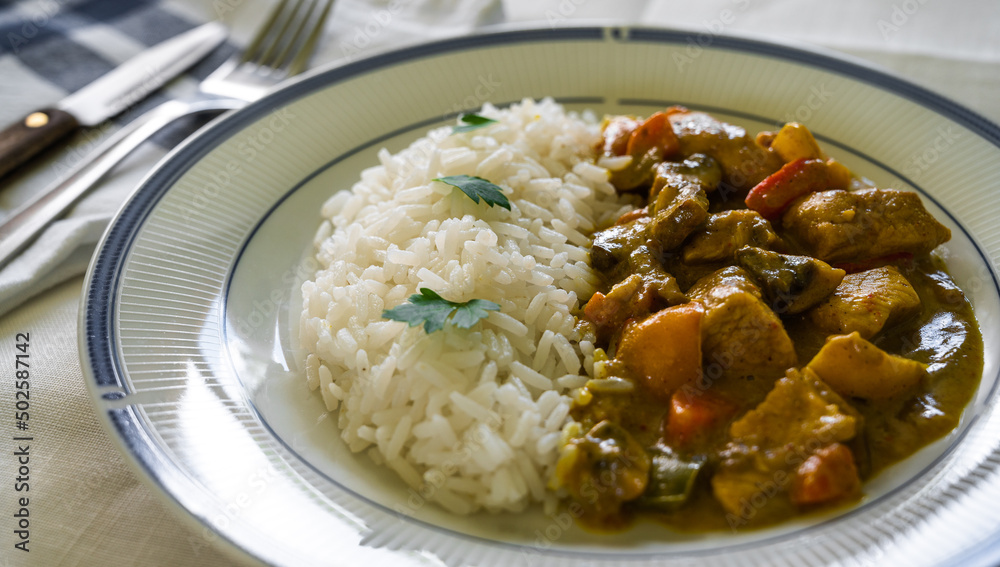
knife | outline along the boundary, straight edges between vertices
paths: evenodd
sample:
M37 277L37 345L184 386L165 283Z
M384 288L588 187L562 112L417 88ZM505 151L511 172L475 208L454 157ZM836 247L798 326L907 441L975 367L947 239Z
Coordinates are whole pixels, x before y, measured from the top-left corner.
M132 106L198 61L222 43L227 35L226 28L219 23L211 22L162 42L130 59L118 67L62 100L53 107L37 110L0 132L0 177L82 126L94 126Z

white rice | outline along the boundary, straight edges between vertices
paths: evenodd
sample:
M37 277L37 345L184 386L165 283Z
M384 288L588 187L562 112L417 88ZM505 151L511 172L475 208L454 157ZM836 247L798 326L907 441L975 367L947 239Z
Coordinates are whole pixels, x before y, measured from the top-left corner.
M310 387L319 389L329 411L337 410L341 435L353 452L366 451L377 463L385 463L416 490L453 512L516 510L546 498L544 489L555 464L560 431L569 419L570 398L565 393L586 381L576 376L592 361L593 346L576 337L574 311L594 292L598 279L587 263L588 234L620 214L626 206L608 182L608 170L593 164L600 128L592 115L577 116L548 99L538 102L527 100L504 111L487 104L480 113L499 122L468 133L452 134L450 127L436 129L397 154L379 151L381 165L366 170L351 190L338 192L322 207L324 221L315 238L316 256L322 267L303 287L302 344L308 348L307 377ZM468 330L450 327L434 333L382 318L382 311L399 305L423 286L452 301L491 300L502 307ZM476 204L459 190L431 179L460 174L481 176L502 187L513 210Z

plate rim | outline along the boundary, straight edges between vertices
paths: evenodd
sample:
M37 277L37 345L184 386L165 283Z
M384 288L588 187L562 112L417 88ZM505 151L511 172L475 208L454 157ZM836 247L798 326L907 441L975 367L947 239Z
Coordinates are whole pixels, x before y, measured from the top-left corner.
M222 287L219 307L223 344L227 344L230 331L228 321L228 299L239 264L256 234L282 204L304 186L330 168L360 152L367 150L396 135L417 131L441 120L436 118L412 123L343 152L305 175L274 202L248 232L244 241L236 251ZM951 454L967 435L980 416L976 415L932 443L956 435L945 449L911 478L874 499L810 524L802 529L811 529L847 521L867 507L881 503L905 490L913 481L925 475ZM958 228L973 245L983 263L990 266L990 259L965 226L945 207L916 182L878 159L846 144L815 133L817 139L883 169L914 188L925 199L937 206ZM289 454L297 458L317 475L370 506L375 507L388 514L399 513L333 478L312 463L280 436L253 399L248 397L246 401L248 409L254 414L261 424ZM733 552L764 545L774 545L800 536L800 532L789 532L751 541L720 545L710 549L686 550L678 553L690 556L709 555L720 549ZM411 516L405 519L437 533L488 545L517 549L525 546L460 532ZM715 106L700 106L681 102L692 108L712 113L726 114L764 123L769 122L770 118L738 110ZM552 555L609 559L619 557L605 551L582 551L560 549L547 551ZM618 103L628 106L648 106L662 108L672 103L650 99L618 99ZM632 553L629 557L635 560L650 559L661 556L660 552ZM1000 375L985 395L991 399L1000 388ZM554 98L560 104L587 103L579 98ZM995 291L1000 297L1000 281L991 269L991 280ZM506 108L518 102L492 103L498 108ZM228 351L228 362L233 368L232 351ZM235 372L238 383L244 384L243 379ZM974 400L970 400L965 409L972 408ZM595 98L593 102L606 103L604 99ZM461 113L457 112L444 117L455 117Z
M182 176L216 146L273 109L315 91L387 67L461 49L487 48L534 41L543 42L583 40L634 42L681 45L696 32L679 28L628 25L541 27L504 25L486 32L431 41L383 52L346 64L336 63L315 69L244 108L222 116L169 152L141 181L109 225L88 268L78 323L81 369L102 422L133 469L173 508L202 528L210 530L241 556L261 563L261 559L185 505L165 486L162 477L183 472L173 462L168 469L153 467L157 459L144 439L143 426L131 404L108 408L108 403L124 397L124 386L116 342L115 314L124 259L139 230L158 202ZM1000 149L1000 126L962 104L868 62L833 51L802 44L759 39L748 34L713 34L708 48L747 52L788 61L842 75L912 101L966 128ZM960 558L969 561L1000 556L1000 537L994 537L965 552ZM990 262L973 236L965 232L987 260L995 286L998 281L997 266ZM227 272L226 292L235 264L235 258ZM373 140L349 153L379 142ZM650 559L647 554L634 559Z

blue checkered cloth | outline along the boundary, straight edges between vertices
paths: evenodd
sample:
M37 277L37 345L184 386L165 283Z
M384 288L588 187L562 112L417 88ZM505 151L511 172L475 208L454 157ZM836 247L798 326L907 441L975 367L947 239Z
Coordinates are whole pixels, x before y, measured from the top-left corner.
M88 84L145 49L215 18L244 26L234 29L234 37L248 38L276 0L27 0L0 5L0 127L15 122L33 111L51 105ZM175 123L137 151L109 175L64 218L54 223L23 253L0 271L0 315L60 282L83 273L111 217L145 175L165 153L204 124L204 119L191 118ZM331 21L313 59L313 65L360 57L399 44L472 31L474 27L502 19L499 0L409 0L399 3L388 0L337 0ZM0 220L60 178L117 128L165 101L190 94L200 82L240 48L233 42L222 45L176 80L103 125L84 130L38 156L0 180ZM385 19L379 16L391 7L397 11L383 30L381 22L360 48L351 39Z
M165 9L155 0L49 0L33 2L18 2L0 7L0 67L4 72L4 85L35 84L42 80L64 95L74 92L115 68L122 61L115 61L92 47L93 41L81 41L81 37L98 37L100 33L88 33L87 29L103 31L109 29L134 42L134 55L144 49L198 26L202 23L189 20ZM196 81L202 80L238 49L228 42L187 71L186 76ZM111 119L120 125L165 101L171 96L168 90L154 93L123 114ZM154 141L164 147L171 147L191 133L191 124L180 124L157 136ZM21 115L10 112L12 105L3 104L0 108L0 122L6 124L19 119ZM35 101L39 107L58 101L60 97ZM7 92L1 96L8 98L13 93ZM15 85L3 89L17 89Z
M56 103L66 96L80 89L148 47L204 23L179 15L178 7L152 0L36 0L3 4L0 8L0 126L14 123L33 111ZM144 173L171 148L202 126L207 118L192 118L172 124L107 178L94 193L82 200L66 219L54 223L33 245L0 272L0 315L34 295L84 271L99 238L115 212ZM172 83L102 125L81 131L39 155L0 180L0 217L5 217L62 176L117 128L169 99L183 95L237 50L234 44L224 44Z

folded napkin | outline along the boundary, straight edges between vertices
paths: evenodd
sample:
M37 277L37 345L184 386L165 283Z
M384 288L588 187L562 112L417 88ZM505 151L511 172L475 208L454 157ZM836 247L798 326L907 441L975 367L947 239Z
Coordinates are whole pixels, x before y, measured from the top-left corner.
M1000 22L997 0L962 0L958 2L931 2L924 0L880 0L803 3L799 0L704 0L694 3L683 0L650 0L641 18L643 24L686 28L702 34L751 34L766 39L795 42L829 48L881 65L908 79L970 107L995 122L1000 122Z
M18 3L0 8L0 27L7 39L20 30L25 41L4 41L0 48L0 74L8 85L19 85L19 89L0 90L0 124L10 123L38 107L54 103L145 48L165 38L218 17L231 26L233 42L137 108L116 121L76 136L70 144L47 153L45 158L0 181L0 219L6 216L68 170L68 165L81 158L120 125L156 103L191 91L200 80L239 46L247 42L273 2L252 0L206 3L181 0L166 0L159 2L120 2L111 9L102 1ZM86 270L95 248L115 212L154 163L165 154L165 148L153 145L138 152L74 207L67 216L51 225L26 251L0 271L0 316L28 299ZM335 5L322 42L312 60L314 66L359 58L399 45L449 35L467 33L477 26L501 20L502 14L498 0L339 0Z

